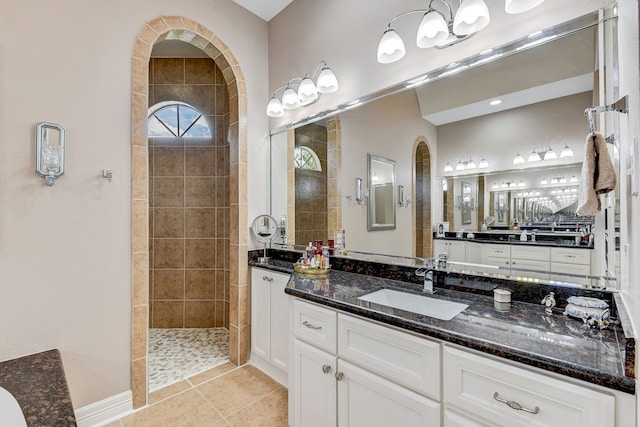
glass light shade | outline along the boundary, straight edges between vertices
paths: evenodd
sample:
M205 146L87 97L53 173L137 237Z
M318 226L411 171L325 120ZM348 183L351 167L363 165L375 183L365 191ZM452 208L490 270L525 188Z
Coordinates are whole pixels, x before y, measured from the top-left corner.
M463 171L465 169L465 165L460 161L459 161L456 166L456 171Z
M272 97L267 106L267 110L266 112L269 117L282 117L284 114L284 108L282 104L278 98L274 96L275 97Z
M469 160L466 164L465 169L469 170L471 169L475 169L476 167L476 165L474 161L473 160Z
M518 187L524 187L525 185L524 181L522 180L518 183Z
M556 153L553 149L549 148L544 154L544 160L552 160L557 158L557 154Z
M525 163L525 160L518 152L514 158L513 163L514 165L521 164Z
M433 47L443 42L449 36L449 32L447 24L442 14L434 10L431 10L425 14L417 30L416 43L419 48L428 48Z
M379 43L377 53L377 61L384 64L388 63L392 63L403 58L406 52L405 46L401 38L393 29L389 28L384 33Z
M301 106L300 100L296 92L291 87L287 87L284 92L282 98L282 104L285 109L295 109Z
M570 178L570 182L573 183L578 182L578 180L576 176L574 175Z
M547 185L548 183L547 179L545 178L543 178L540 183L542 185Z
M508 186L509 185L505 182L503 182L500 186L500 188L507 188Z
M567 183L567 180L564 176L559 179L559 183L563 183L561 184Z
M454 18L453 29L454 34L459 35L468 35L479 31L488 25L490 21L490 17L489 10L486 4L483 0L463 0Z
M536 7L541 4L545 0L505 0L505 11L510 14L516 14L526 12Z
M542 160L539 154L534 150L529 156L528 158L528 162L535 162L540 161Z
M336 76L330 68L325 66L321 71L317 79L316 85L318 92L323 93L331 93L337 91L339 86Z
M318 98L318 90L316 86L310 77L306 75L300 84L298 91L298 96L302 104L306 104L310 103L314 101Z
M478 165L478 168L482 169L484 168L488 168L489 166L488 162L483 156Z
M566 144L565 145L560 154L560 157L563 158L568 157L572 157L574 154L573 150Z
M448 162L447 162L444 167L444 172L452 172L453 170L453 169L452 165Z

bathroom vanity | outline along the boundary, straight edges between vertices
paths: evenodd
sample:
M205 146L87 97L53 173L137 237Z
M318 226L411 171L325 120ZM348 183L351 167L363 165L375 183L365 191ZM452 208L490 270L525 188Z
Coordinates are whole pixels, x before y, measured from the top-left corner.
M427 296L438 301L462 303L467 307L448 321L372 302L367 296L384 288L423 298L422 285L409 275L415 268L361 262L344 264L326 276L317 277L293 273L285 289L289 297L290 327L289 368L290 424L295 426L338 425L505 426L554 425L616 426L631 425L635 415L634 380L635 340L626 319L626 312L615 293L601 293L615 309L620 323L603 330L592 330L580 321L563 315L560 308L548 316L539 301L523 302L521 296L536 293L530 289L514 293L514 300L507 309L494 305L491 290L508 282L461 275L437 274L435 295ZM291 271L290 260L271 262L280 272ZM562 307L567 297L560 292L558 306ZM595 295L594 291L574 289L569 291Z

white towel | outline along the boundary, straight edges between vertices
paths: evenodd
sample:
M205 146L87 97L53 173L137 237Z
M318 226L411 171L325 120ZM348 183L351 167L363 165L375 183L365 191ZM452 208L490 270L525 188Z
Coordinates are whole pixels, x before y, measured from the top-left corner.
M593 215L602 209L599 194L605 194L615 189L616 183L616 173L607 148L605 138L599 133L592 133L587 136L584 153L584 158L581 176L581 183L576 213L582 216Z

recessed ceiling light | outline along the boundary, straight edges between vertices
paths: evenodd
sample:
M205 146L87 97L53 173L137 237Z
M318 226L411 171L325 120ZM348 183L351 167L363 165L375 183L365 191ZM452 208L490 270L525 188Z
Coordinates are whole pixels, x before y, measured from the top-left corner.
M494 106L501 104L503 102L499 99L495 99L497 100L493 100L489 102L489 105Z

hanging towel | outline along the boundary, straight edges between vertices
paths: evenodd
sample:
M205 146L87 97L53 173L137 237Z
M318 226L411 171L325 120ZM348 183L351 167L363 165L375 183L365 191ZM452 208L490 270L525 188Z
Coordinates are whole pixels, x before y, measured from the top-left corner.
M581 177L581 183L576 213L581 216L592 215L601 210L601 203L599 195L607 193L614 190L616 185L616 173L607 148L605 138L599 133L594 132L588 135L585 146L583 163Z

